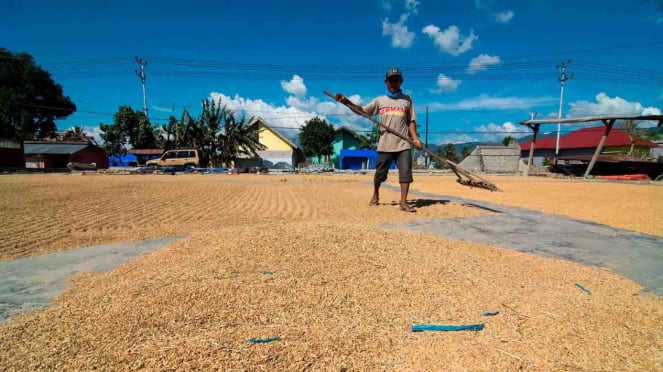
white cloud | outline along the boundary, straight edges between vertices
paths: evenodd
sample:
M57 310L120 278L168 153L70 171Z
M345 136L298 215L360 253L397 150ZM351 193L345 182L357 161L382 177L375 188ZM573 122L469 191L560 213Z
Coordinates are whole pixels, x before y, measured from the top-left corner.
M174 109L172 108L168 108L155 105L151 105L151 108L157 111L162 112L169 113L173 113L174 111Z
M305 98L306 87L302 78L295 74L290 82L281 82L282 88L291 95L285 99L285 105L279 106L267 103L260 99L251 99L236 95L232 97L219 92L210 92L210 98L215 102L219 102L228 109L237 112L240 116L245 115L249 118L255 116L263 118L266 122L288 138L296 138L301 127L309 120L316 116L327 119L331 123L335 125L345 125L355 130L362 130L370 128L372 124L367 120L353 113L343 105L330 99L321 101L316 97ZM362 98L357 95L347 96L353 103L362 104Z
M443 74L439 74L437 80L437 89L431 89L430 92L432 93L439 94L439 93L455 91L462 82L461 80L455 80L446 76Z
M515 15L514 11L509 10L507 11L499 12L494 14L494 17L495 21L501 23L505 24L512 20Z
M476 0L474 1L476 9L481 10L486 10L492 7L493 0Z
M420 2L416 0L405 0L405 8L410 12L413 14L418 14L418 8L420 4Z
M410 48L412 44L413 40L415 36L414 32L409 31L405 23L409 15L410 14L402 14L398 22L396 23L390 23L388 18L383 21L382 26L382 32L383 36L391 36L391 46L397 48Z
M293 75L292 79L289 82L283 81L280 82L283 90L298 97L303 97L307 94L307 90L302 77L298 75Z
M580 117L589 116L612 115L638 115L655 114L661 112L660 108L652 107L644 107L640 102L630 102L620 97L616 96L613 98L602 92L595 96L596 102L582 101L573 102L568 105L572 108L567 112L567 117Z
M431 24L423 28L422 32L432 38L434 43L440 50L452 55L457 56L472 49L472 45L478 38L471 29L470 34L471 35L465 36L460 35L459 28L455 25L450 26L442 32L439 27Z
M501 60L499 56L492 56L485 54L480 54L479 56L472 59L467 70L468 73L474 73L480 71L486 70L488 66L493 65L501 64Z
M501 125L493 123L478 126L474 128L474 131L478 132L480 142L481 141L501 142L506 136L511 136L515 138L524 135L520 133L523 129L518 127L511 122L506 122Z
M434 111L463 111L486 110L525 110L545 104L547 105L556 102L555 97L493 97L486 95L479 96L467 99L454 103L433 103L428 106Z
M86 135L91 136L92 136L98 145L102 145L104 142L101 137L102 130L98 127L100 126L92 127L94 126L82 126L83 131ZM66 129L66 131L70 130L71 129L75 129L74 125L71 127Z

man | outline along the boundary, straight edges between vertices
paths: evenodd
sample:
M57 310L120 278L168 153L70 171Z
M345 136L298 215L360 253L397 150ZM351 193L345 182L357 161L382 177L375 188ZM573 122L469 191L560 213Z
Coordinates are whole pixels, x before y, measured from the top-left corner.
M405 137L409 137L417 148L423 147L416 131L416 115L412 98L402 93L401 86L403 79L401 71L398 67L392 67L386 72L385 83L387 90L386 94L375 99L363 107L355 105L342 95L336 95L336 100L350 105L353 111L361 111L370 116L379 115L381 124ZM400 210L407 212L415 212L415 209L407 204L407 198L410 184L413 180L412 173L411 147L410 143L387 131L381 127L377 151L378 155L374 180L374 191L370 202L371 206L379 204L379 190L382 183L387 180L388 171L392 161L395 161L399 172L399 179L401 195L400 202Z

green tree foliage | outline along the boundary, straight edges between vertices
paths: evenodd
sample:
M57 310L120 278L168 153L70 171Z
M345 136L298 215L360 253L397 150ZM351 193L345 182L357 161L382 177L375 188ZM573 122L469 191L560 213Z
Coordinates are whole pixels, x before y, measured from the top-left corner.
M458 162L458 158L456 153L455 151L455 147L453 143L448 143L444 148L439 150L439 153L441 157L447 160L449 160L453 162Z
M161 125L158 129L156 137L157 147L167 150L175 149L176 145L176 131L178 123L177 119L172 115L169 118L168 123Z
M64 96L61 85L54 82L49 73L36 64L32 56L26 53L20 53L14 54L4 48L0 48L0 138L6 138L18 140L31 140L45 138L54 135L57 129L55 120L66 118L75 111L76 107L69 97Z
M379 130L377 126L373 126L371 131L368 135L364 135L360 134L359 136L360 142L358 146L359 149L377 149L377 145L379 138Z
M100 129L101 131L100 136L104 142L102 146L108 156L116 154L123 156L127 153L127 136L125 132L118 126L114 124L106 124L100 123Z
M324 155L331 155L333 152L333 146L332 146L335 133L334 127L325 120L316 117L304 123L306 124L301 127L299 134L300 141L304 155L321 157Z
M468 146L464 146L462 150L462 158L464 159L468 157L474 149L474 147Z
M257 157L257 151L267 148L259 142L259 133L260 129L258 123L252 123L252 119L247 120L243 115L238 121L235 117L233 111L223 110L224 115L221 127L221 132L217 134L218 153L217 158L220 163L227 166L241 155L248 155Z
M62 137L62 141L84 141L90 143L96 144L96 142L92 136L88 135L84 130L82 126L74 126L66 131Z
M512 142L516 142L517 141L516 138L515 138L511 136L505 136L505 137L502 142L503 145L505 146L509 146Z
M116 154L126 154L127 147L130 146L137 149L154 148L158 146L156 133L159 131L152 125L142 111L134 111L130 106L120 106L117 113L114 114L114 120L113 124L100 124L101 136L105 143L104 147L109 155Z

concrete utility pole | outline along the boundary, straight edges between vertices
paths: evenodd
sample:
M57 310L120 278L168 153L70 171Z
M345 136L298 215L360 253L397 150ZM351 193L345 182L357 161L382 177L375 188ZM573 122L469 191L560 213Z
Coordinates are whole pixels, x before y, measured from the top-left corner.
M560 65L557 65L556 68L561 71L561 75L558 79L561 85L560 100L559 108L558 119L561 119L562 115L563 98L565 82L569 79L573 78L574 74L572 73L569 75L566 74L566 69L571 62L571 60L566 61L568 62L564 62ZM556 146L555 153L555 158L557 158L559 154L560 140L560 134L561 126L558 121L557 128Z
M425 147L428 148L428 124L429 126L428 119L428 106L426 106L426 113L425 132ZM426 152L425 154L425 168L428 168L429 162L429 156Z
M140 58L136 56L135 58L136 62L140 65L140 72L139 70L135 70L136 75L141 79L143 93L144 105L144 113L149 122L148 111L146 93L146 89L145 82L146 76L144 70L148 63Z

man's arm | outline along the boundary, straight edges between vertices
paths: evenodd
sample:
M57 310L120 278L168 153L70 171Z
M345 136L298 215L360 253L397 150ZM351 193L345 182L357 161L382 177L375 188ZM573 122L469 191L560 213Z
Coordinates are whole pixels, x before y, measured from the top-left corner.
M417 149L421 149L422 148L422 144L418 136L417 131L417 126L415 121L411 120L409 124L409 130L410 136L414 144L414 145Z
M344 104L354 112L360 115L364 115L365 113L362 107L351 102L348 98L341 94L336 94L335 97L336 100Z

